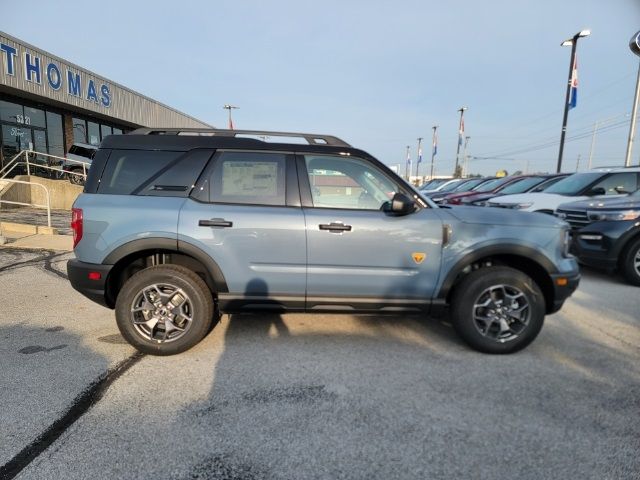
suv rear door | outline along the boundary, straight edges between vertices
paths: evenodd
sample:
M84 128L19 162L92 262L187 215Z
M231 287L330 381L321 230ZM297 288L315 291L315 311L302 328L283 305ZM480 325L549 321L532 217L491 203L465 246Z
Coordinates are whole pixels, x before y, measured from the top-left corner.
M179 220L178 239L200 248L218 264L227 284L228 292L219 292L220 305L227 310L254 306L264 308L268 306L303 309L306 284L306 249L304 216L301 210L293 155L283 153L247 151L223 151L219 150L181 210Z
M394 216L381 210L382 205L392 197L394 193L406 189L370 161L352 156L306 154L297 159L304 213L306 218L308 267L307 274L307 309L336 309L423 308L428 305L437 282L440 269L442 240L442 223L435 209L423 208L404 216Z

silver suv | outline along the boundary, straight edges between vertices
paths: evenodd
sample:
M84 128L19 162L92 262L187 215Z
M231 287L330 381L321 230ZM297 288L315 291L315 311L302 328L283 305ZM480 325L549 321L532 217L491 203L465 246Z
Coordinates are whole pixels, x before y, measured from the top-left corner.
M557 311L578 285L580 275L576 261L568 252L568 224L550 216L472 207L438 208L379 161L337 138L324 135L218 130L139 130L127 135L106 137L94 158L85 188L73 207L74 250L76 258L67 263L71 285L89 298L114 309L121 334L140 351L161 355L175 354L194 346L209 332L221 312L251 311L377 313L400 315L407 312L431 313L448 307L454 328L471 347L484 352L509 353L527 346L540 332L545 315Z

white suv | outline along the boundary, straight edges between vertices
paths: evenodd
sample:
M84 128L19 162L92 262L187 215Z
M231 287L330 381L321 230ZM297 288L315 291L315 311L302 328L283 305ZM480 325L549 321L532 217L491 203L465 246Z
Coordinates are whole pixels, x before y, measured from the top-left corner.
M582 200L595 197L619 195L631 193L640 187L640 166L630 168L599 168L586 172L573 174L559 181L542 192L536 192L496 197L488 201L488 206L516 209L526 211L547 213L552 214L559 205L568 201Z

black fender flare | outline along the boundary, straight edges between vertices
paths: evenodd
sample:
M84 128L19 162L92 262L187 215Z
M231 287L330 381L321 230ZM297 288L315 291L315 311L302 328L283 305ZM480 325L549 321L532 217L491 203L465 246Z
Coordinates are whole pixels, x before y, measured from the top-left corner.
M106 265L114 265L124 258L137 252L148 250L163 250L177 252L192 257L197 260L206 267L213 280L217 293L228 293L228 287L224 276L220 267L211 257L198 247L184 241L167 238L156 237L132 240L118 247L107 255L101 264Z
M463 270L468 266L484 258L505 255L517 256L536 263L550 275L558 272L553 262L546 256L538 250L525 245L513 244L501 244L483 247L469 253L455 263L445 278L438 292L436 298L441 300L446 298L450 292L456 279Z

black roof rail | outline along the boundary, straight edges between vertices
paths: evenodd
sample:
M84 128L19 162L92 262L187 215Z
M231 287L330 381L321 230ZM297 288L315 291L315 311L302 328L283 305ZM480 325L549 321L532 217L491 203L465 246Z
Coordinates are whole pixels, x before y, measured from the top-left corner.
M170 135L193 136L213 136L251 138L258 140L266 141L266 137L284 137L304 139L310 145L324 145L331 146L352 147L348 143L334 136L304 133L284 132L249 130L239 130L196 128L140 128L128 133L130 135ZM285 140L281 143L290 143Z

